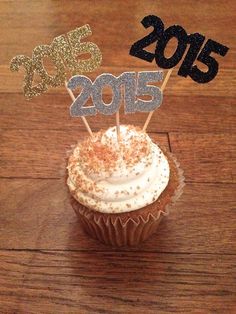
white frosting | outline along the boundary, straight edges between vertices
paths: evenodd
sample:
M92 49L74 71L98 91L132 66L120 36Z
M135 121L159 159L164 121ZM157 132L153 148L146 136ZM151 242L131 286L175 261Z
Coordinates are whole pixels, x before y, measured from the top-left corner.
M134 128L130 128L127 126L120 126L122 144L128 148L131 144L131 139L135 137L147 143L149 148L149 153L141 158L134 164L129 165L123 160L122 151L118 154L118 158L115 163L115 167L110 171L106 171L101 166L101 171L97 173L90 171L81 162L76 162L68 165L68 178L67 183L71 192L78 202L92 209L105 213L116 213L129 212L143 207L156 201L168 184L170 171L167 159L161 150L150 138L146 133L138 131ZM119 149L117 142L117 136L115 130L115 126L107 130L102 137L101 143L110 146L118 153ZM76 184L77 179L82 180L93 186L95 182L96 187L85 191L80 184ZM72 154L75 160L80 156L80 149L78 145L74 150Z

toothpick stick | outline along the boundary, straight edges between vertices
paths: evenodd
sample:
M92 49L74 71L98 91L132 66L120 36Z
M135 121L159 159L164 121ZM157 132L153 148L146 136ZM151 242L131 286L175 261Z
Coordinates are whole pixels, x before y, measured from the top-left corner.
M173 70L173 68L172 68L169 70L168 71L166 75L162 85L160 89L161 89L162 93L163 92L166 86L171 74ZM154 110L150 112L149 112L148 116L143 127L143 131L146 131L148 125L150 121L155 110Z
M118 142L119 144L120 138L120 122L119 109L116 113L116 129Z
M81 116L81 118L87 130L91 137L93 136L93 133L85 117L83 116ZM72 100L75 101L76 98L75 97L72 91L72 90L67 87L67 83L65 80L65 86Z

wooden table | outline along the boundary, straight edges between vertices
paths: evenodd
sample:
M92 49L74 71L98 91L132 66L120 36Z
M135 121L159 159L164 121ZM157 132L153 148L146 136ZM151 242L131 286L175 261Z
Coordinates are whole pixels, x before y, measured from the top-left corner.
M236 313L236 246L235 185L236 181L235 128L235 81L236 33L234 1L52 1L0 1L1 32L0 69L0 125L1 129L0 188L0 313L6 313L227 313ZM63 179L66 151L87 133L80 119L70 118L68 109L71 101L64 88L52 89L45 94L26 102L21 89L23 70L16 74L9 71L9 60L17 54L31 55L32 48L43 43L50 43L53 38L86 23L90 24L94 34L89 39L101 48L103 55L102 67L93 73L91 77L107 71L116 74L126 71L156 70L155 62L151 64L128 55L131 44L149 32L141 26L140 21L147 14L159 15L167 26L180 23L189 33L199 32L230 47L229 54L225 58L219 57L220 69L217 78L208 84L197 84L190 79L178 77L175 69L166 88L162 107L155 114L148 129L159 142L176 155L185 172L186 184L184 194L169 217L162 222L156 235L138 248L114 249L98 243L84 234L69 203ZM88 119L94 131L114 124L115 117L96 116ZM147 114L121 115L121 122L142 126ZM104 99L110 98L107 91Z

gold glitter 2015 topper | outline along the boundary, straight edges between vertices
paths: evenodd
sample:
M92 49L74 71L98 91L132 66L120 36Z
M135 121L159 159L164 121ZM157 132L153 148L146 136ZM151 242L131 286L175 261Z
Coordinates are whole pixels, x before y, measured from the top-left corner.
M34 48L32 55L32 58L24 55L18 55L11 60L10 67L11 71L18 71L21 65L25 68L25 72L23 90L25 97L28 99L41 94L46 91L50 87L57 87L65 84L67 71L73 75L87 72L91 72L101 64L102 58L101 52L97 45L91 42L81 42L82 39L92 34L91 27L87 24L69 32L65 35L61 35L53 39L52 43L49 45L40 45ZM48 73L44 66L43 59L46 57L50 58L54 65L56 72L53 76ZM90 59L82 60L77 60L78 55L84 54L86 53L90 53L91 57ZM41 82L36 85L33 85L33 81L34 73L36 73L41 77Z

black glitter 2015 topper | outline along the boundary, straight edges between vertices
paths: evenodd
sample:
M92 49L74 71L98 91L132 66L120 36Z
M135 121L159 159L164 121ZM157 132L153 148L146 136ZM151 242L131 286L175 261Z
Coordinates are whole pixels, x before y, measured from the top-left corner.
M204 35L197 33L191 34L187 34L184 28L179 25L173 25L164 30L164 25L162 21L158 16L150 15L143 18L141 22L145 28L154 27L153 31L146 36L136 42L131 46L130 55L134 56L152 63L155 57L156 64L161 68L168 69L175 67L181 60L186 50L188 44L190 45L186 55L178 71L178 75L185 77L190 76L195 81L199 83L205 83L209 82L215 78L218 72L219 64L210 54L213 52L222 56L226 55L229 49L229 48L211 39L207 40L204 46L203 45L205 39ZM172 56L168 58L165 57L164 52L167 44L171 38L176 38L178 42L176 49ZM196 60L204 64L208 67L207 73L202 71L192 63ZM156 46L155 53L147 52L144 48L155 42L157 42Z

